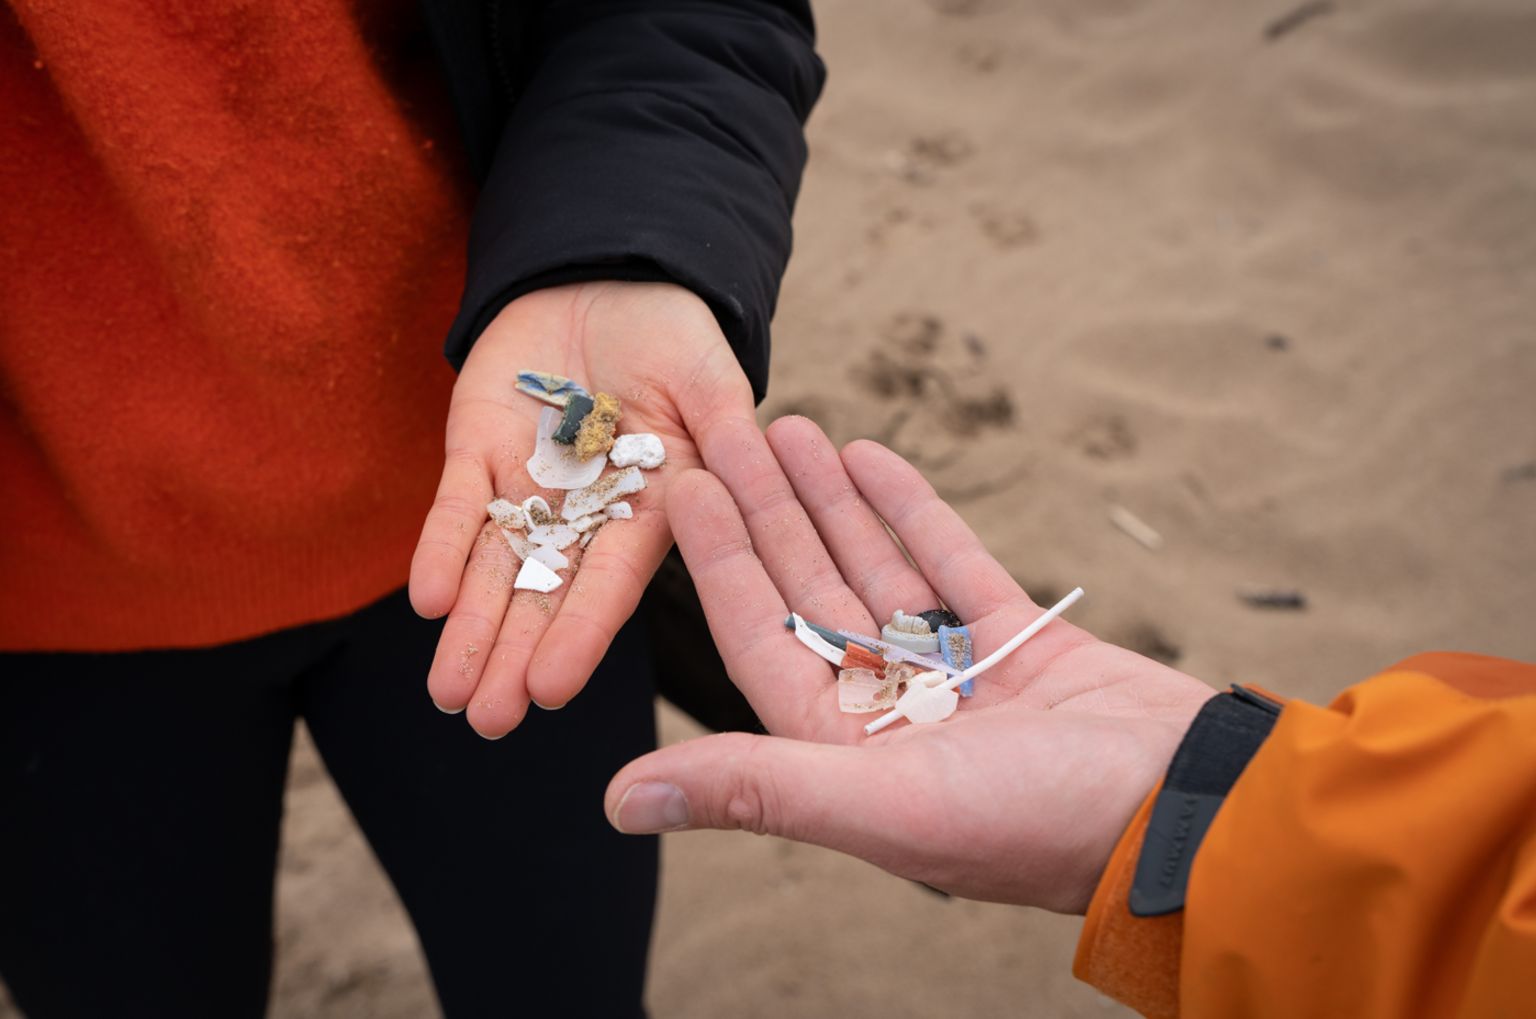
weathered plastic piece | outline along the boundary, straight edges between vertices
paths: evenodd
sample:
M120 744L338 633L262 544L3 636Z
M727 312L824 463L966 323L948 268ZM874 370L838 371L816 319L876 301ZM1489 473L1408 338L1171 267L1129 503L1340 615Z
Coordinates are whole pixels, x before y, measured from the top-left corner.
M588 392L577 383L566 377L549 373L527 370L518 371L515 388L519 391L557 407L564 407L571 395L591 396Z
M581 489L591 485L598 480L606 464L605 458L595 457L585 461L578 458L574 447L559 444L553 437L560 420L560 412L551 407L542 410L539 421L535 451L527 464L528 473L536 483L545 488L568 490Z
M580 430L582 421L593 408L593 400L584 394L572 394L565 404L560 422L551 436L554 442L566 445L573 445Z
M568 521L598 512L611 503L643 490L647 485L638 467L630 467L601 478L583 488L572 491L566 498L562 508L562 516ZM593 458L600 467L607 462L601 458Z
M513 586L518 589L547 593L559 588L563 582L557 574L542 562L531 556L525 559Z
M939 647L946 665L963 671L973 665L973 649L970 631L966 626L940 625L938 629ZM967 679L957 689L961 697L971 697L974 693L974 679Z

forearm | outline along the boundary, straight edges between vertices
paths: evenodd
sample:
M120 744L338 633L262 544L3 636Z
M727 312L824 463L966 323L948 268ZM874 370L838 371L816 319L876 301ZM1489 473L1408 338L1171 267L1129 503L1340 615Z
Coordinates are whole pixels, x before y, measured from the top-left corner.
M801 3L679 1L670 3L548 3L515 43L503 40L502 60L523 62L520 83L476 208L464 300L446 347L457 367L481 331L510 300L540 287L607 278L675 282L691 289L709 304L760 397L766 383L769 323L790 245L790 219L805 159L802 125L821 87L823 71L814 53L810 11Z

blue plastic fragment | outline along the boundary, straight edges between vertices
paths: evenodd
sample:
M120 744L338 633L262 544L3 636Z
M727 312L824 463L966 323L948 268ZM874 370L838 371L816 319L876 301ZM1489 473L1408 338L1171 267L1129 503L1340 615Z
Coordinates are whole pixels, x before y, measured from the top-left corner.
M542 398L557 405L563 405L570 396L575 395L590 397L590 393L573 380L549 373L525 370L518 372L515 388L530 395Z
M973 650L970 630L965 626L953 627L942 625L938 628L939 647L945 664L953 668L963 670L969 668L973 663ZM974 679L964 681L957 689L962 697L971 697L974 692Z

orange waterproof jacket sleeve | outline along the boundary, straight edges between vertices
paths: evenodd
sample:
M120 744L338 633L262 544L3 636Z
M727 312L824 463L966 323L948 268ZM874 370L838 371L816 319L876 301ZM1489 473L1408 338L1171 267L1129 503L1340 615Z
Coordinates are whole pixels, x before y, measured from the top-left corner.
M1536 1017L1536 666L1471 655L1419 655L1345 692L1327 709L1292 701L1232 789L1197 851L1180 920L1131 917L1124 898L1147 811L1127 830L1090 908L1075 967L1079 976L1151 1016L1222 1017L1304 1016L1397 1017Z

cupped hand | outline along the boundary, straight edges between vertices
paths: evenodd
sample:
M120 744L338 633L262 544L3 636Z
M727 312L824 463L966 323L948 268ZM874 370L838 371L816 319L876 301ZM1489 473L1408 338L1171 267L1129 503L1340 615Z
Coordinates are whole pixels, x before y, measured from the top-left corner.
M1122 830L1165 769L1185 729L1212 691L1202 683L1057 620L976 681L976 691L947 721L922 726L904 722L868 738L861 727L878 715L840 713L832 668L798 642L782 623L791 610L820 625L875 635L896 608L915 613L946 604L971 626L978 661L1043 612L913 467L882 446L861 440L838 452L813 423L786 417L762 434L732 423L707 435L704 451L712 473L689 471L671 481L667 511L729 672L774 736L722 734L667 747L634 761L614 777L607 794L608 816L622 832L735 827L811 842L862 857L892 872L967 897L1082 912ZM911 554L914 568L885 528L887 524Z
M637 602L672 541L664 509L665 491L677 474L700 464L697 436L732 422L755 429L750 387L708 307L690 291L672 285L604 282L539 290L509 303L478 339L455 385L447 423L445 469L412 563L409 595L417 612L429 618L448 616L428 678L428 691L438 707L451 712L466 709L470 726L487 738L503 736L524 718L530 703L560 708L579 692ZM497 496L520 502L531 494L560 495L539 489L526 472L543 403L514 389L517 371L529 369L568 376L589 389L617 395L624 405L618 433L650 432L662 438L669 459L663 467L645 473L648 489L630 498L635 517L602 527L585 549L568 548L575 576L549 595L512 589L520 564L484 507Z

